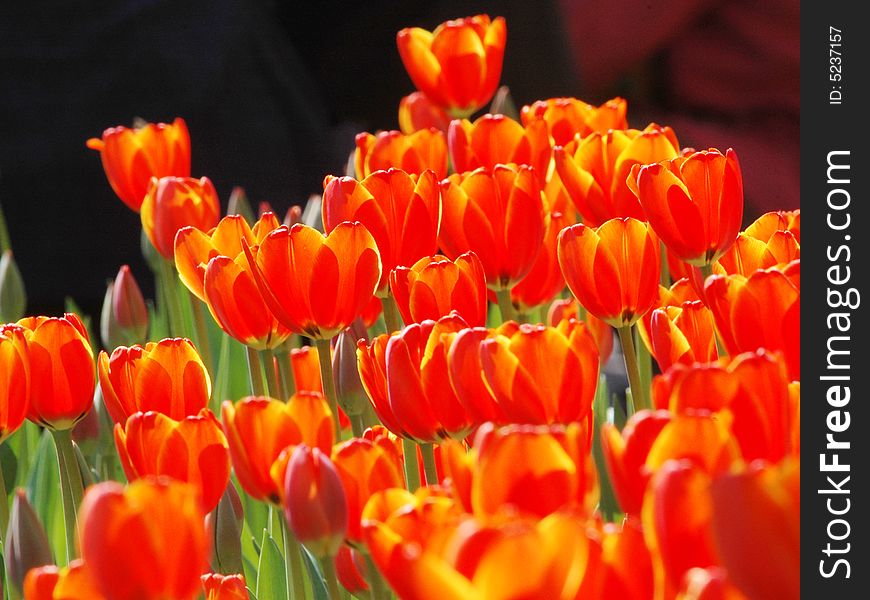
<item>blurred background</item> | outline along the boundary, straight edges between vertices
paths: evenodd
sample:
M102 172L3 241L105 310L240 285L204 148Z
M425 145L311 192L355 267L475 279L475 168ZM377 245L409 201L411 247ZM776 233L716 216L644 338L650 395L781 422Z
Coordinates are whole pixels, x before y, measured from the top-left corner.
M729 0L549 0L505 2L396 2L390 5L369 1L280 2L275 0L151 0L67 2L32 0L0 5L0 201L7 218L13 250L28 291L28 314L60 314L68 295L87 313L97 318L107 279L113 278L122 264L130 264L147 297L153 296L152 276L139 252L139 217L115 197L104 175L98 153L85 148L85 141L114 125L131 125L134 118L165 123L180 115L187 121L192 141L192 177L210 176L225 207L232 187L243 186L253 204L266 199L280 214L321 190L323 175L342 173L356 132L396 129L399 98L415 90L395 49L395 33L407 25L432 29L444 20L485 12L506 18L508 33L502 82L509 86L517 107L547 97L574 96L596 105L618 94L628 99L630 126L641 128L651 121L673 126L683 146L734 148L741 159L747 198L747 221L768 210L799 208L799 0Z

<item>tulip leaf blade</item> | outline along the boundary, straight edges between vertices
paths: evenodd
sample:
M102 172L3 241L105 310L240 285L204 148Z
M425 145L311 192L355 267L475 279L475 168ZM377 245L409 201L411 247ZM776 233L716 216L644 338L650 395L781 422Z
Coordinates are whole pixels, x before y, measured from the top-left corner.
M607 521L613 522L619 512L619 507L615 496L604 456L601 439L601 427L608 421L609 407L609 395L606 377L601 374L593 403L595 433L593 437L593 445L592 452L599 479L600 498L599 503L599 510L603 518Z
M66 531L63 515L58 461L55 446L50 433L46 428L42 433L31 463L32 467L28 476L26 488L28 497L45 529L53 554L60 563L66 554Z
M284 559L275 541L266 529L264 529L257 574L256 596L264 600L288 600L286 582Z
M309 575L309 580L312 586L312 597L316 600L330 600L323 573L317 560L315 559L303 544L301 547L301 554Z

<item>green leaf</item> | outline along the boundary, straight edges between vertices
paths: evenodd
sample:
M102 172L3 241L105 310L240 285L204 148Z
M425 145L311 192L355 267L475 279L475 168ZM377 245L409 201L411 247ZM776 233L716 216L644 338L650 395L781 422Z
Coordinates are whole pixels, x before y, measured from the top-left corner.
M304 545L301 545L301 554L309 574L308 580L311 582L313 588L312 593L312 597L316 600L330 600L327 587L325 581L319 562L313 557Z
M40 437L40 428L30 421L25 421L22 425L3 445L11 450L16 458L15 464L17 473L13 481L10 473L4 471L7 487L10 492L15 487L21 487L26 485L31 465L31 458L36 453ZM4 462L4 469L7 467Z
M256 595L263 600L288 600L284 560L274 540L266 529L264 529L260 556L257 573Z
M245 346L221 331L220 342L220 351L211 404L212 409L215 414L220 414L220 404L225 400L235 401L250 394L249 381Z
M44 430L40 436L38 445L34 454L30 472L26 486L28 497L45 529L53 554L57 560L66 555L66 533L63 512L59 475L59 470L55 445L48 430Z

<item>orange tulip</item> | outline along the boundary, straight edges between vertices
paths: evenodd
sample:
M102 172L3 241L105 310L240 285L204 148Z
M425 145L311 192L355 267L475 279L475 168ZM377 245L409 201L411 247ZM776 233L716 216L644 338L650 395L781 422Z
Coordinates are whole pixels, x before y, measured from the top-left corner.
M243 254L238 254L235 259L225 256L216 256L209 261L205 271L203 290L208 308L213 318L226 333L238 341L256 350L271 349L280 345L289 337L291 332L277 321L266 305L248 268L247 260Z
M673 420L672 414L665 410L640 410L629 418L622 431L610 423L603 423L601 431L601 438L605 461L610 480L622 511L630 515L639 515L648 481L652 473L645 465L650 450L664 427Z
M630 516L625 519L620 527L613 523L606 523L603 528L602 551L603 568L600 599L618 598L625 600L648 600L654 597L654 592L652 558L644 540L643 529L639 517Z
M201 576L202 588L205 595L205 600L248 600L249 596L244 576L243 574L224 575L212 573Z
M404 323L419 323L427 319L436 320L456 310L469 325L482 326L486 324L487 306L486 283L483 266L475 253L470 251L458 256L453 262L440 254L422 258L410 267L398 267L390 273L390 288Z
M20 427L28 414L30 399L30 365L26 337L24 329L14 324L0 325L0 444Z
M498 428L488 424L481 427L475 437L474 446L478 452L472 481L471 500L474 514L482 517L516 513L540 518L562 509L573 508L591 514L598 500L597 481L591 459L589 437L585 427L575 422L566 426L548 426L514 425Z
M705 569L699 568L689 569L684 576L680 592L676 595L676 600L750 600L747 596L743 595L734 585L728 577L726 571L720 567L710 567Z
M708 473L688 460L674 460L664 464L651 480L643 505L642 516L644 535L653 560L656 594L656 598L674 598L684 576L690 569L697 567L704 568L718 565L719 561L712 529L714 510L710 490L711 479Z
M331 232L343 221L360 221L374 238L380 255L383 269L378 288L379 295L385 295L390 271L399 266L410 266L421 258L435 253L440 222L441 200L436 178L432 171L425 171L420 175L411 175L399 169L390 169L386 171L377 171L360 181L347 177L338 178L328 175L324 180L323 209L323 221L326 232Z
M697 266L712 264L732 245L740 229L743 215L743 189L741 172L736 153L730 148L723 154L712 148L657 163L633 167L627 184L637 196L651 225L664 243L681 260Z
M298 392L307 391L323 394L322 382L320 374L319 359L317 351L313 346L305 346L301 348L294 348L290 350L291 363L297 390Z
M345 544L339 550L335 558L335 565L336 575L343 588L356 597L365 596L364 592L368 592L370 588L366 580L367 570L367 566L364 561L363 556L359 551Z
M158 123L149 123L142 127L132 129L122 126L112 127L103 132L102 139L94 138L87 140L87 147L99 151L105 173L113 189L120 199L134 211L139 212L153 176L159 178L166 176L188 177L190 173L190 140L188 130L184 119L176 118L172 124Z
M234 259L243 252L242 240L246 240L250 246L260 243L265 236L280 225L273 213L269 212L263 214L252 229L242 215L229 215L221 219L217 226L205 232L190 225L179 230L174 241L174 258L179 277L188 289L202 301L206 301L203 285L206 267L211 259L220 255Z
M459 173L471 171L480 167L493 168L498 164L511 163L532 166L541 182L546 181L551 155L551 150L546 122L542 120L535 120L523 125L502 114L485 114L472 123L466 119L452 121L449 126L447 141L454 170Z
M204 514L195 488L189 484L163 479L142 479L130 483L126 488L117 482L102 482L88 488L79 513L81 554L99 589L108 600L159 600L165 598L187 600L196 597L200 590L200 577L207 564L209 553L209 541L203 524Z
M587 225L596 226L616 217L630 217L645 219L642 207L626 182L633 166L646 164L678 157L680 147L672 128L651 124L641 131L633 129L608 131L604 133L592 133L581 140L576 138L565 146L554 147L554 160L556 169L567 192Z
M209 409L203 409L195 416L189 416L181 420L175 420L158 412L135 413L128 418L125 425L116 424L114 430L115 443L128 481L150 476L166 476L176 480L193 484L199 492L204 514L216 507L227 485L230 475L230 464L227 440L217 420Z
M573 319L580 320L586 323L587 328L595 339L599 352L599 364L606 364L613 350L613 331L611 327L593 315L586 313L582 318L580 314L581 306L573 296L565 299L558 298L552 302L547 312L546 322L551 326L556 327L561 321Z
M376 171L394 168L399 169L409 174L419 175L428 170L433 171L438 180L446 177L448 164L446 139L443 132L433 127L421 129L405 134L399 131L380 131L375 135L365 132L358 134L355 139L356 147L354 158L356 179L362 181Z
M697 410L676 415L662 428L649 448L644 465L649 472L654 473L670 460L690 459L695 468L703 469L709 475L716 476L743 465L739 446L725 423L709 411Z
M747 597L762 600L796 599L800 597L800 521L800 460L784 463L778 468L755 462L747 471L722 477L712 483L712 522L716 543L730 578Z
M444 110L432 103L424 93L417 91L402 98L399 105L398 120L402 133L409 135L419 130L433 128L443 132L447 131L451 118Z
M505 19L498 17L491 21L487 14L444 22L431 32L416 27L403 29L397 33L397 44L402 61L415 86L426 95L431 102L449 112L455 117L464 117L470 115L490 100L497 89L501 73L506 36Z
M653 353L650 330L654 310L659 308L680 307L687 303L699 301L700 296L696 289L695 283L687 277L676 280L669 288L659 284L657 298L650 310L648 310L638 322L638 331L642 340L651 354Z
M649 224L631 218L609 220L596 229L582 224L573 225L560 233L558 241L558 260L568 286L580 303L592 314L610 325L618 328L631 325L639 319L651 308L657 297L659 272L659 243Z
M748 276L736 275L713 275L706 280L704 291L707 303L713 314L716 326L726 350L733 355L762 348L783 351L790 378L800 380L800 285L787 274L785 269L772 268L758 271ZM799 268L799 260L793 263Z
M164 258L173 260L175 239L177 231L186 226L192 226L202 230L208 230L217 225L220 217L220 206L216 190L210 180L206 176L198 180L188 177L167 176L159 179L153 178L141 206L140 213L143 229L151 243Z
M169 338L156 342L149 342L143 347L138 345L116 348L110 355L101 350L98 360L98 369L100 384L106 408L115 423L124 425L133 413L152 411L159 412L177 421L197 413L207 405L211 392L211 381L207 370L192 343L184 338Z
M52 565L48 565L32 569L28 573L25 579L23 588L25 600L111 600L110 596L105 596L97 589L95 578L91 573L91 569L80 560L76 559L67 566L62 568Z
M318 558L335 556L342 544L348 529L348 514L347 501L341 479L328 455L315 448L302 444L297 446L292 453L287 468L284 491L284 512L290 528L298 540Z
M454 334L468 326L455 312L436 321L427 320L420 324L411 324L395 335L384 334L370 344L360 343L358 354L360 362L360 373L363 384L383 424L397 435L424 443L435 442L448 437L462 438L467 434L471 424L467 415L452 389L447 384L447 353Z
M361 518L364 507L371 496L381 490L404 487L404 479L402 462L396 447L388 444L376 443L367 439L354 438L335 447L332 452L332 460L341 479L346 494L348 514L348 523L347 538L354 542L362 542Z
M363 311L375 292L381 279L381 261L375 239L360 222L344 222L337 225L327 237L315 229L301 224L296 224L292 228L280 227L267 235L254 255L254 250L245 246L245 252L259 289L267 305L280 323L292 331L317 339L329 339L346 327Z
M762 215L748 227L746 228L745 232L755 238L763 240L771 239L769 238L778 231L786 231L792 234L799 244L800 242L800 209L796 209L791 211L779 211L769 212Z
M528 312L533 308L550 300L565 288L565 281L558 263L557 250L559 233L565 228L577 222L567 214L559 212L551 212L547 221L542 248L534 264L528 274L511 289L511 298L514 305L519 307L520 312Z
M653 309L649 332L653 355L663 372L675 363L691 364L695 362L712 362L718 357L712 313L701 301L691 301L678 306Z
M482 378L505 416L501 422L540 424L583 422L591 436L592 414L592 403L598 383L598 349L594 339L582 322L562 321L556 328L539 325L508 323L501 327L497 335L481 341L479 347Z
M481 168L469 173L451 175L441 183L443 203L443 212L439 243L445 255L453 259L470 250L475 252L483 265L488 287L496 290L510 288L529 273L540 251L545 231L542 193L538 179L528 166L498 165L492 169Z
M522 107L521 116L523 124L527 125L534 120L541 119L547 123L550 135L555 145L564 146L577 135L582 139L595 132L604 133L611 129L623 130L628 128L626 117L627 103L623 98L616 97L597 107L575 98L563 97L538 101Z
M40 425L57 430L70 429L92 408L95 383L94 359L87 332L78 316L72 313L65 313L64 317L59 318L40 316L21 319L17 324L23 329L30 369L30 402L27 418Z
M235 404L225 401L222 406L222 420L229 447L233 467L240 484L246 492L255 499L278 503L283 494L271 473L272 466L285 448L305 442L326 452L330 451L332 444L331 414L321 396L308 393L299 393L287 403L264 397L248 397Z

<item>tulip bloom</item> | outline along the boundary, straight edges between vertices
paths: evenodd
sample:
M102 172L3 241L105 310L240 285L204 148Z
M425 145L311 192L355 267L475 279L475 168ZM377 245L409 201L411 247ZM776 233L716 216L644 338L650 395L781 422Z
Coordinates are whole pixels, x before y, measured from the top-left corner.
M439 254L422 258L409 268L398 267L390 273L390 288L404 323L419 323L427 319L436 320L456 310L470 326L482 326L486 324L487 306L486 283L483 266L475 253L469 251L459 256L453 261Z
M183 227L178 232L174 241L174 258L179 277L188 289L202 301L206 301L203 285L206 267L211 259L220 255L235 259L243 252L242 239L252 246L260 243L265 236L280 225L274 214L268 211L262 215L252 229L242 215L229 215L221 219L217 226L209 230L203 231L192 226Z
M116 482L105 482L94 485L88 489L79 512L80 540L82 556L99 590L109 600L158 600L166 598L190 600L200 592L200 576L206 567L209 555L209 541L203 524L204 514L195 488L188 484L167 480L144 479L135 481L125 487Z
M800 380L800 284L787 274L786 270L772 268L757 271L747 277L740 275L713 275L706 280L704 291L707 303L711 310L725 349L732 355L763 348L782 351L788 367L789 376L795 380ZM799 267L799 260L794 263Z
M585 322L587 328L595 339L599 352L599 364L606 364L613 350L613 328L594 316L588 313L580 315L581 307L576 298L572 297L566 299L558 298L551 303L547 311L546 322L553 327L559 326L560 321L573 319Z
M355 139L356 147L354 158L356 179L362 181L376 171L394 168L399 169L409 174L419 175L428 170L433 171L438 181L447 176L447 142L443 132L435 128L423 128L407 134L397 131L380 131L375 135L365 132L358 134Z
M558 212L551 212L547 221L545 234L542 248L534 264L528 274L511 289L511 299L513 304L520 307L520 312L528 312L533 308L550 300L565 288L565 281L558 263L557 250L559 233L565 228L577 222L566 213Z
M421 324L411 324L395 335L384 334L368 345L361 341L359 348L360 373L363 384L383 424L397 435L424 443L435 442L448 437L464 437L470 426L468 416L450 386L445 384L447 380L447 352L454 334L468 326L456 313L436 321L425 321Z
M402 98L399 105L398 120L402 133L409 135L419 130L433 128L443 132L447 131L451 118L443 109L432 103L424 93L417 91Z
M116 348L110 355L101 350L98 360L99 380L106 408L114 423L124 425L133 413L152 411L160 412L177 421L187 416L194 415L207 405L211 392L211 380L205 366L192 343L184 338L169 338L156 342L149 342L143 347L138 345Z
M364 596L363 592L368 592L370 588L366 580L367 570L367 566L364 561L363 556L359 551L345 544L341 546L335 558L335 567L337 579L346 590L356 597Z
M628 180L628 185L637 196L651 225L664 243L679 259L696 266L711 265L733 244L741 225L743 214L743 191L742 176L736 153L730 149L723 154L713 148L658 163L634 167Z
M335 447L332 452L332 460L342 482L346 495L348 514L348 522L347 539L356 542L362 541L361 516L366 503L373 494L381 490L404 487L404 479L402 461L395 447L387 444L379 444L367 439L354 438Z
M245 246L245 253L261 294L278 321L292 331L316 339L329 339L346 327L367 307L381 280L381 261L375 239L360 222L344 222L338 224L327 237L307 225L297 224L290 228L280 227L267 235L254 256L254 250Z
M208 262L203 282L203 290L208 308L213 318L226 333L238 341L256 350L272 349L280 345L290 336L291 332L277 321L266 305L249 270L247 259L242 253L233 259L226 256L216 256Z
M530 122L540 119L546 122L554 145L563 146L567 144L577 135L582 139L595 132L604 133L610 130L624 130L628 128L626 117L627 103L623 98L616 97L597 107L575 98L563 97L538 101L522 107L521 116L523 124L527 126Z
M565 146L554 148L554 160L556 169L564 186L586 224L592 226L597 226L610 219L618 217L630 217L645 220L644 211L626 182L633 166L647 164L677 157L681 149L672 128L651 124L641 131L633 129L608 131L604 133L593 133L580 140L576 139Z
M504 422L539 424L584 422L591 436L592 402L598 382L598 349L595 341L582 322L562 321L556 328L509 322L500 328L499 334L481 341L479 347L482 378L504 415Z
M800 581L797 575L800 571L800 460L788 462L776 467L755 463L746 471L721 477L712 483L712 521L716 542L722 558L722 562L734 584L748 597L767 600L800 598Z
M248 397L235 404L225 401L222 406L222 420L235 473L244 490L255 499L278 503L283 495L271 474L272 468L284 448L305 442L328 453L332 445L331 415L321 395L297 394L287 403L264 397ZM310 406L316 399L319 406Z
M173 260L175 236L178 230L186 226L193 226L202 230L208 230L217 225L220 217L220 206L216 190L210 180L206 176L198 180L188 177L168 177L153 179L141 206L140 214L143 229L151 243L164 258Z
M609 220L597 228L577 224L563 230L558 238L558 260L568 286L578 300L590 313L612 326L618 328L631 325L643 316L652 306L657 298L659 274L659 241L648 224L631 218Z
M211 573L201 576L202 589L205 594L205 600L248 600L249 596L245 580L244 575L240 574L228 575L223 575L215 573Z
M712 362L718 357L712 313L701 301L685 302L680 306L671 306L652 310L649 334L653 354L662 371L666 371L675 363L691 364L695 362Z
M28 572L24 580L23 588L25 600L112 600L116 597L104 596L98 588L91 569L80 559L76 559L67 566L62 568L52 565L47 565L32 569Z
M402 29L397 35L397 44L403 64L417 89L423 92L432 103L448 111L455 117L464 117L470 115L492 98L498 86L501 73L506 36L506 26L503 18L498 17L492 21L486 14L443 22L432 32L415 27Z
M94 359L87 332L79 317L72 313L65 313L64 317L27 317L19 321L18 325L23 328L30 368L30 402L27 418L40 425L57 430L71 429L92 407L95 383Z
M318 558L334 557L343 543L348 527L347 501L341 479L329 457L318 449L303 444L296 447L291 456L287 468L284 491L284 511L289 526L298 540Z
M30 398L30 364L28 353L26 337L24 329L18 326L9 324L0 326L0 444L20 427L28 413Z
M654 597L654 591L652 558L644 540L644 534L639 517L628 516L622 523L621 528L614 523L606 523L603 528L601 590L599 597L603 599L616 598L623 600L648 600Z
M203 409L195 416L189 416L177 421L157 412L135 413L129 417L124 426L116 423L114 431L115 442L128 482L147 476L167 476L173 479L193 484L199 490L204 514L216 507L229 481L230 465L227 440L217 420L208 409Z
M435 175L432 171L425 171L420 175L411 175L399 169L390 169L386 171L377 171L360 181L347 177L338 178L328 175L324 180L323 209L323 222L325 230L328 234L345 221L358 221L363 224L374 239L380 255L383 269L378 286L378 295L385 295L390 271L399 266L410 266L421 258L435 253L441 216L441 199Z
M184 119L176 118L172 124L158 123L149 123L140 128L130 128L119 126L106 129L102 135L102 139L92 138L87 141L88 148L99 151L105 173L114 191L123 202L134 211L139 212L153 176L159 178L166 176L188 177L190 173L190 140L188 130Z
M539 181L529 166L497 165L494 169L481 168L469 173L453 174L442 182L443 212L439 243L445 255L452 260L469 250L475 252L483 265L488 287L495 290L508 289L529 273L540 251L545 231L543 200Z
M480 167L493 168L498 164L512 163L532 166L541 182L546 181L551 155L551 150L546 122L542 120L535 120L523 125L502 114L485 114L472 123L466 119L452 121L449 126L447 141L454 170L459 173L471 171Z

